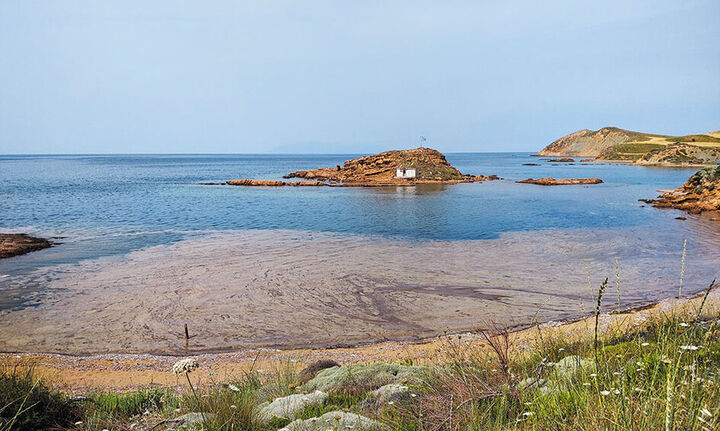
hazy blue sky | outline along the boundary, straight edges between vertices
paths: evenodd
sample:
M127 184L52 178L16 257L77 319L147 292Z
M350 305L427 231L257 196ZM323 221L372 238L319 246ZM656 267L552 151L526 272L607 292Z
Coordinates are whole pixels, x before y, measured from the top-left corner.
M0 5L0 153L265 152L364 152L417 146L420 134L428 137L428 145L444 151L532 151L571 131L612 125L642 131L675 134L720 130L720 1L418 1L128 1L55 1L1 0Z

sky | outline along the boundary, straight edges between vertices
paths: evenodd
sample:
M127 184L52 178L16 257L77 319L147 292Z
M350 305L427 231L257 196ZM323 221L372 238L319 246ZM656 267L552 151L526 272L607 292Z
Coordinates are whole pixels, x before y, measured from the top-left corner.
M615 126L633 130L674 135L720 130L720 1L612 1L391 1L278 1L118 0L58 1L4 0L0 2L0 153L362 153L417 147L423 135L427 146L448 152L535 151L573 130Z

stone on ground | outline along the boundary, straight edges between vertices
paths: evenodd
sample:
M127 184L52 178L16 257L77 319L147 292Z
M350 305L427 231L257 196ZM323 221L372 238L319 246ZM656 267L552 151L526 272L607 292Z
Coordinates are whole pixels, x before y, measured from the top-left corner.
M343 367L334 367L325 369L319 372L315 377L304 384L303 389L307 391L319 390L330 393L347 391L358 392L372 391L388 384L419 385L423 383L423 378L428 371L425 367L394 364L375 363L366 365L356 364Z
M308 407L319 405L327 398L328 394L321 391L314 391L316 392L305 394L295 394L284 397L278 398L260 408L259 413L260 419L266 422L274 418L294 419L296 415Z
M358 431L358 430L367 431L379 430L383 428L380 423L372 419L353 413L345 412L337 410L325 414L319 417L303 420L297 419L279 431Z

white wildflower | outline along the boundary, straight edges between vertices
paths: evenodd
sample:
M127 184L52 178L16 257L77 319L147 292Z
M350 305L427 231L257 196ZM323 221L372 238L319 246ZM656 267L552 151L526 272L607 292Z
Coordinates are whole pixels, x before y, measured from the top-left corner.
M601 393L600 394L604 396L606 396L610 394L610 391L604 390L599 392Z
M649 346L650 343L646 342L642 342L644 343L640 343L642 344L640 345L644 347Z
M532 412L524 412L523 415L526 416L532 416L535 414Z
M187 358L176 362L172 369L173 373L177 375L190 373L194 369L199 367L197 361L191 358Z
M591 384L587 382L583 383L583 386L591 386Z
M688 323L682 322L679 325L682 327L686 327L691 326Z
M620 393L621 392L617 389L614 389L613 392L615 395L619 395Z
M228 388L233 391L235 392L239 392L241 390L238 387L232 384L228 384Z
M234 405L230 405L230 408L233 409L237 409L237 406L233 404Z
M591 372L590 377L597 377L597 374L596 373L592 373Z
M691 345L684 345L679 347L681 348L679 349L686 350L695 351L699 349L699 346Z

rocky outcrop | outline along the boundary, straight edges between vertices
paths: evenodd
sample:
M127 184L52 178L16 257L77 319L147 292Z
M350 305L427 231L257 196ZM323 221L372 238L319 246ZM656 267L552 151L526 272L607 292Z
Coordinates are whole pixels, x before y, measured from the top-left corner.
M649 203L656 207L663 208L674 208L687 211L691 213L700 213L706 211L720 211L720 166L715 166L702 169L692 175L684 185L673 191L664 193L656 199L645 199L640 201Z
M486 176L482 175L475 176L463 174L448 163L443 154L435 150L421 147L417 149L389 151L346 161L343 166L303 171L295 171L283 177L287 179L294 178L310 179L316 181L277 181L242 179L229 181L225 184L237 186L267 186L271 187L290 186L324 186L347 187L360 186L364 187L403 186L420 184L474 182L490 181L500 179L495 175ZM396 178L396 172L398 168L415 169L416 175L412 178Z
M46 239L34 237L24 234L0 234L0 258L8 258L51 247L52 243Z
M554 159L549 159L548 162L561 162L565 163L569 162L573 162L576 161L572 158L556 158Z
M675 143L662 148L651 150L634 163L637 165L649 165L666 166L689 165L710 165L720 163L720 148L704 147L683 143Z
M524 180L516 181L519 183L533 184L546 186L565 185L599 184L604 182L600 179L596 178L588 178L556 179L552 177L545 177L547 178L535 179L530 178Z
M346 161L343 166L338 166L330 168L321 168L313 170L292 172L284 178L302 178L318 180L330 184L340 184L350 186L399 185L431 183L451 183L485 181L497 179L496 175L491 177L465 175L452 166L446 159L444 155L436 150L422 147L417 149L389 151ZM396 178L396 172L398 168L414 168L417 175L413 178Z
M231 180L226 182L227 185L238 186L258 186L271 187L294 186L322 186L326 184L318 181L303 181L291 182L268 180L236 179L238 180Z

